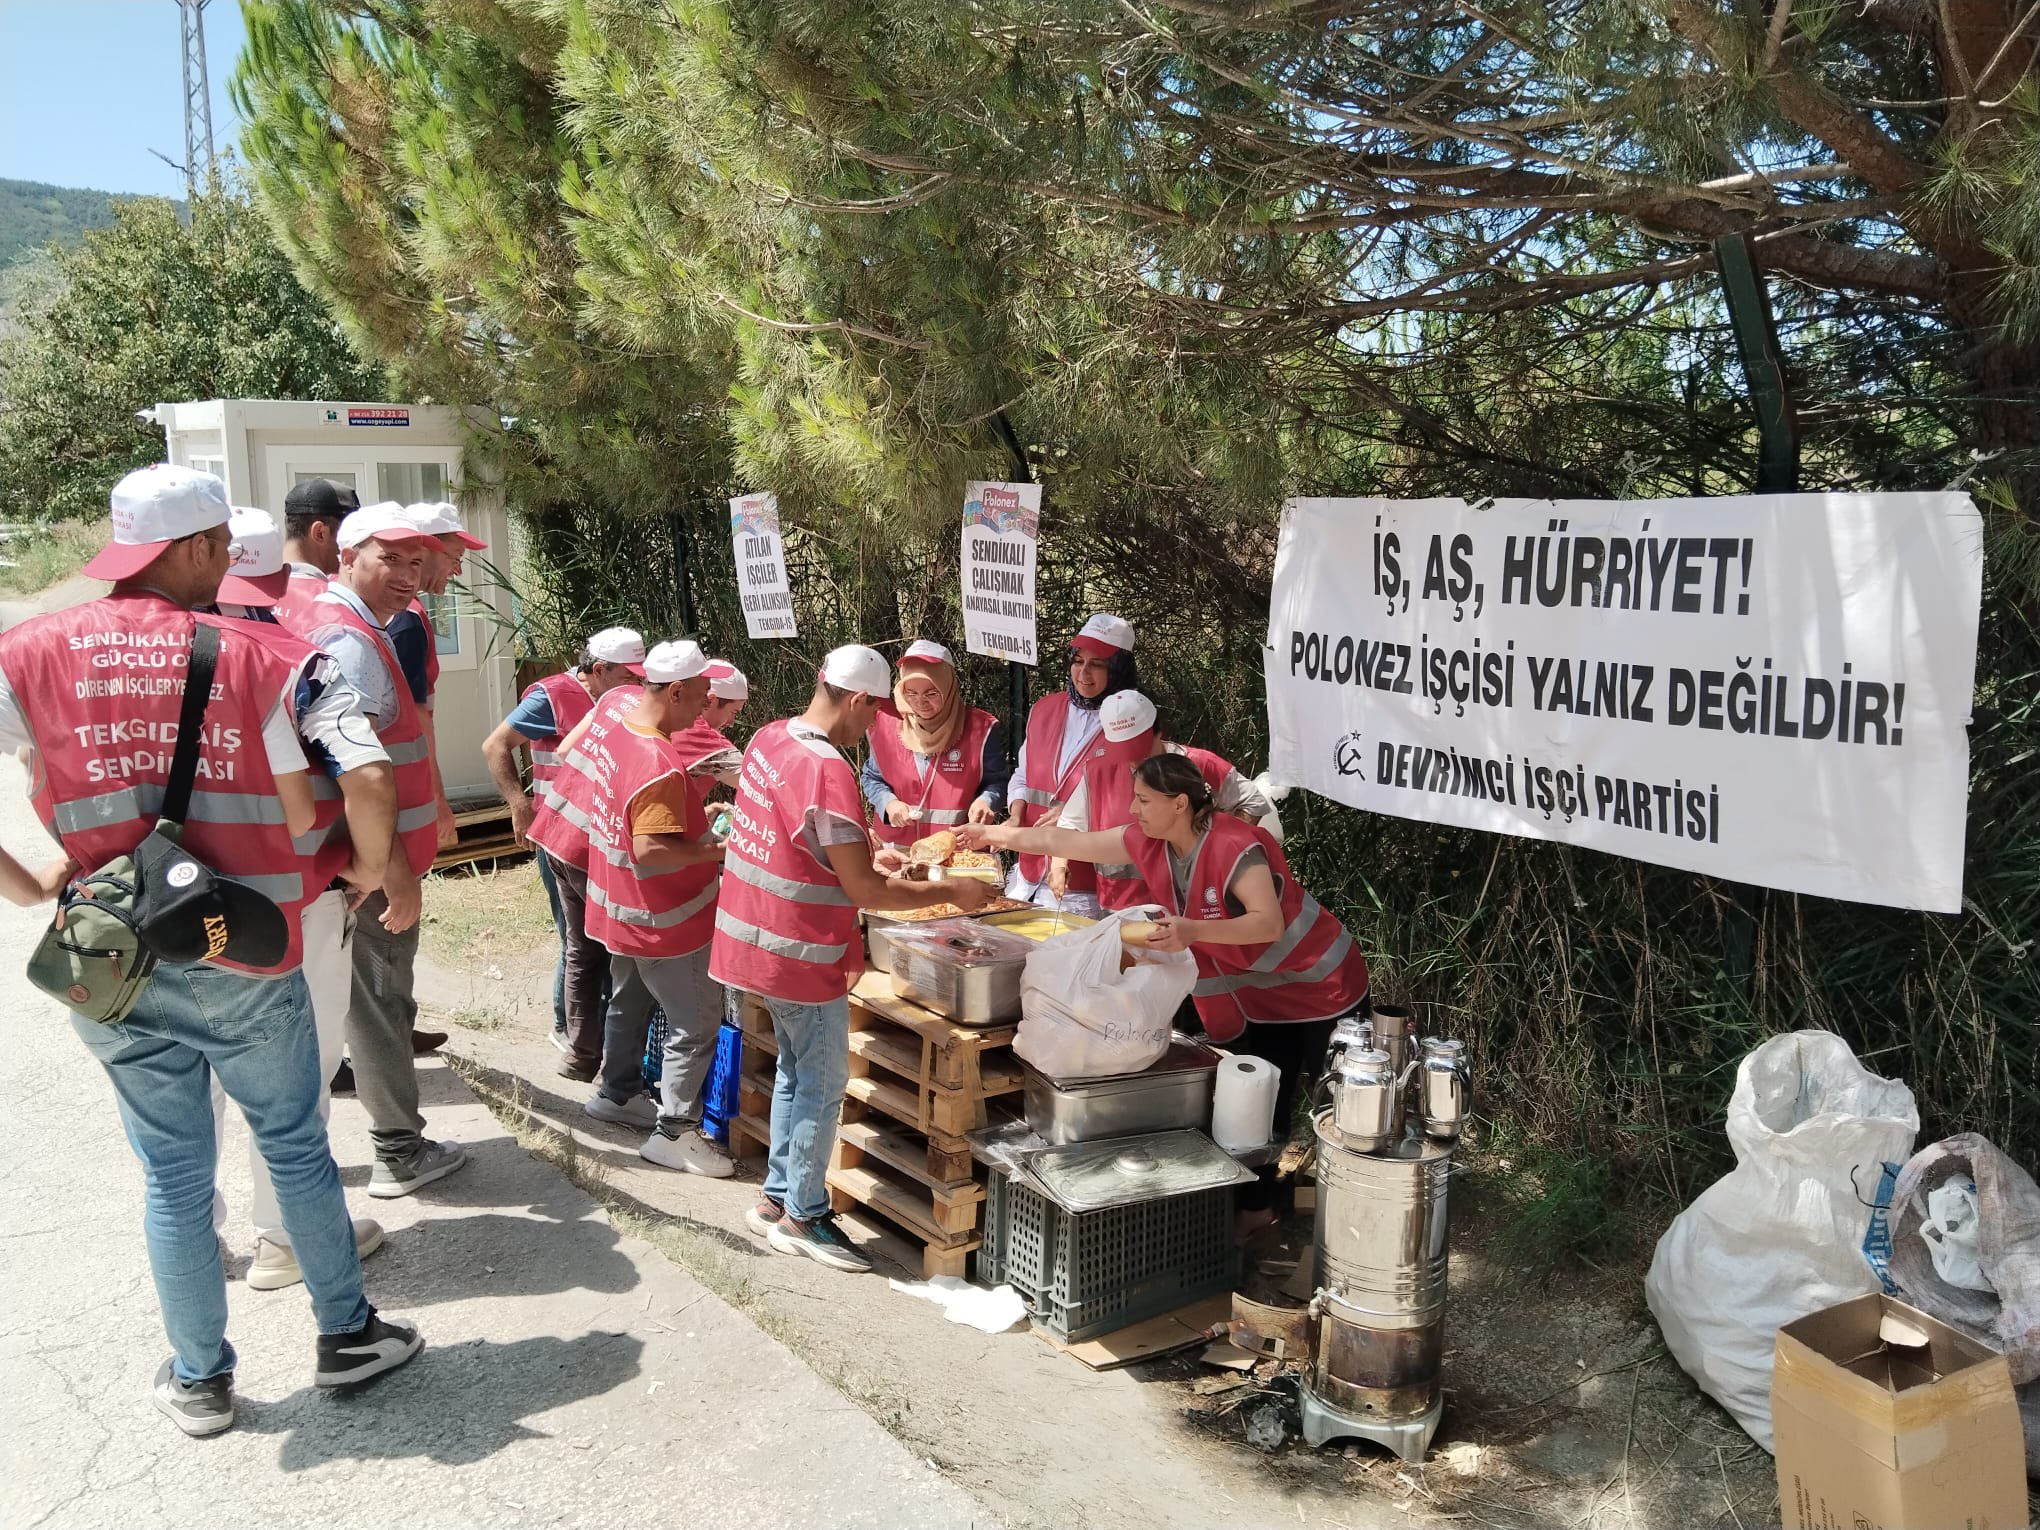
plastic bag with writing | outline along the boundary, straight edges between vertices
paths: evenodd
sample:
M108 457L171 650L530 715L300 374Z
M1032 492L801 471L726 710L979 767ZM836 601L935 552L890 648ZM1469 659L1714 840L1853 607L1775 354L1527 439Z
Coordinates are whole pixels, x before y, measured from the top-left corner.
M1890 1244L1885 1222L1892 1182L1912 1150L1920 1119L1911 1089L1867 1070L1838 1035L1801 1030L1769 1039L1742 1059L1725 1126L1738 1163L1675 1219L1658 1244L1646 1280L1646 1297L1674 1359L1766 1449L1772 1449L1770 1397L1776 1331L1786 1323L1881 1288L1881 1268L1871 1260Z
M1062 1081L1138 1072L1159 1060L1169 1045L1173 1016L1194 987L1197 966L1190 953L1137 952L1123 972L1120 926L1131 919L1152 918L1152 909L1112 912L1093 925L1049 939L1027 957L1022 979L1022 1015L1014 1045L1015 1053L1047 1076Z

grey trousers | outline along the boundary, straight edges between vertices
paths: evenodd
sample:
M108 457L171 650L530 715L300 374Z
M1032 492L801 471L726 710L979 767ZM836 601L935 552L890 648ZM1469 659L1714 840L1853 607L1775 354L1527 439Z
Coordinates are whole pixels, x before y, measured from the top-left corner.
M668 1025L660 1091L660 1126L672 1129L699 1123L701 1092L711 1064L724 1011L723 989L708 976L710 947L705 945L697 951L680 957L657 958L610 955L612 993L606 1019L599 1093L621 1105L644 1091L642 1061L648 1035L650 1014L655 1005L664 1012Z
M391 935L379 921L388 901L380 890L369 897L357 910L352 947L352 990L345 1031L360 1102L369 1115L376 1156L385 1163L404 1160L420 1147L425 1122L419 1110L419 1094L410 1035L418 1012L414 996L414 965L421 934L417 923L400 935Z

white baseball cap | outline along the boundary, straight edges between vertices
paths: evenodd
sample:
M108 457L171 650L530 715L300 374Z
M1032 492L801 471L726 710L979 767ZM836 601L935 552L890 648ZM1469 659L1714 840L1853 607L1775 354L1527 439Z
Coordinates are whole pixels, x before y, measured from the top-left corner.
M636 630L623 627L614 627L599 631L588 639L586 647L591 657L599 661L618 664L638 677L644 677L647 654L643 638Z
M826 657L820 675L822 680L841 689L879 698L889 697L891 689L891 669L884 657L867 646L852 644L833 649Z
M644 677L650 683L671 683L703 676L708 666L707 657L697 643L690 640L676 640L659 643L646 654L643 671Z
M271 606L284 595L290 575L283 556L284 533L270 514L262 509L235 507L229 522L233 562L219 589L219 599L250 606Z
M749 696L748 680L742 671L729 661L721 659L710 659L705 672L709 676L711 695L721 700L747 700Z
M135 576L152 563L171 542L229 523L232 512L223 480L214 475L163 462L129 472L113 489L110 498L112 540L84 566L83 572L94 578L115 582Z
M1109 657L1114 652L1131 652L1135 645L1135 631L1131 623L1116 615L1099 613L1091 616L1072 640L1073 646L1101 657Z
M460 510L452 502L423 502L406 507L407 513L418 529L434 537L452 537L471 550L486 549L486 542L465 530Z
M433 540L415 525L404 506L392 501L382 501L363 507L348 514L341 522L335 537L340 549L355 549L371 539L392 542Z
M906 648L900 657L902 666L911 661L916 661L954 666L954 661L950 650L943 645L926 639L917 639Z
M1148 743L1156 725L1158 715L1154 704L1140 692L1127 690L1106 697L1099 709L1101 728L1108 745L1116 746L1114 752L1124 758L1136 753L1128 746Z

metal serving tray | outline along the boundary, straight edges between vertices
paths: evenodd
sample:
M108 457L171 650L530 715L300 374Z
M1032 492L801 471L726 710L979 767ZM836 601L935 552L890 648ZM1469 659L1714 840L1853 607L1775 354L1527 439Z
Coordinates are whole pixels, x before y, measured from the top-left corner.
M1013 1021L1019 1017L1021 978L1027 956L1037 949L1035 941L988 927L968 917L924 922L912 928L895 927L889 931L890 968L895 995L963 1024L992 1025Z
M1030 1067L1026 1071L1025 1107L1029 1127L1048 1143L1056 1145L1182 1129L1209 1130L1219 1055L1204 1044L1179 1033L1173 1036L1168 1052L1157 1063L1142 1072L1084 1080L1056 1081Z

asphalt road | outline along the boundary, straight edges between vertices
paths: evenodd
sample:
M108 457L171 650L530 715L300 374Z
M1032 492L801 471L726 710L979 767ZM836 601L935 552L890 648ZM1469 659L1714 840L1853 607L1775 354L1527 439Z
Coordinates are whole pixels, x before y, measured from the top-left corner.
M229 1215L231 1335L240 1353L237 1427L211 1439L188 1440L150 1406L149 1384L166 1353L141 1233L142 1184L104 1075L76 1040L58 1006L29 987L21 967L45 916L0 903L0 1341L0 1525L174 1527L678 1525L956 1527L993 1524L997 1517L920 1461L790 1352L648 1245L620 1236L594 1201L516 1144L441 1062L422 1065L430 1132L464 1142L474 1160L462 1173L401 1201L369 1202L366 1118L353 1100L336 1101L333 1144L356 1214L375 1214L390 1230L390 1245L366 1264L371 1301L420 1323L429 1346L415 1363L351 1398L313 1388L314 1333L303 1288L261 1294L241 1282L249 1251L246 1129L233 1118L221 1158ZM0 761L0 843L28 861L48 852L14 764Z

